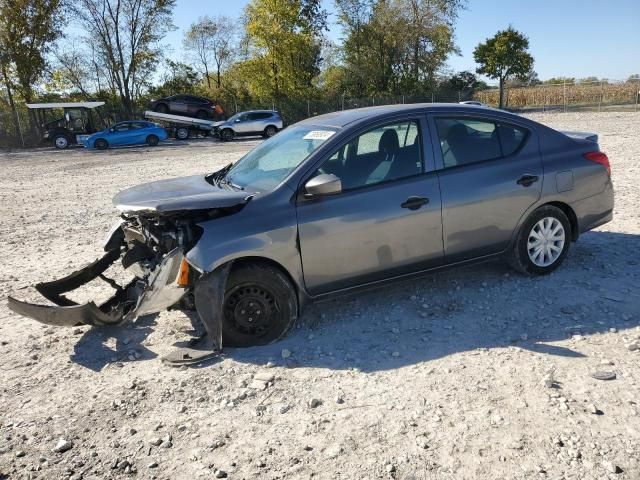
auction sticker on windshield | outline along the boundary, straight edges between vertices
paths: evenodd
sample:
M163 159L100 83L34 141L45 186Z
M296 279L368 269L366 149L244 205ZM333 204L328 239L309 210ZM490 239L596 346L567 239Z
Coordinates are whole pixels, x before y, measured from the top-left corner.
M309 132L302 138L305 140L326 140L330 138L336 132L332 131L314 130Z

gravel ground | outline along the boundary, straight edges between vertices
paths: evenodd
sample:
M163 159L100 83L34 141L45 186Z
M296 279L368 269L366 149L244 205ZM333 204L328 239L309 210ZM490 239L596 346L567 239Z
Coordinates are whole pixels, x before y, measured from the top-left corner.
M602 148L610 155L616 192L615 221L581 237L558 272L544 278L524 278L497 262L442 272L384 289L310 307L287 339L267 347L226 351L223 357L194 369L166 367L158 358L189 337L192 326L184 314L169 311L122 329L52 329L15 315L0 303L0 478L58 478L224 478L571 479L640 479L640 351L632 350L640 341L640 114L626 113L541 114L535 118L554 127L599 132ZM193 140L188 144L98 152L41 150L0 155L0 225L0 298L12 293L32 301L38 297L29 284L58 277L98 256L101 239L116 216L109 200L119 189L149 180L209 171L239 157L258 141L225 144ZM615 380L599 381L590 375L599 370L615 372Z

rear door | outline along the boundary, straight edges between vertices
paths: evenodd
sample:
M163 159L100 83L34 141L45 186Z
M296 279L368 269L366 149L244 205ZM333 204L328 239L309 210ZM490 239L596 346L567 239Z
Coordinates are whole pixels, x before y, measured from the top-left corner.
M187 115L189 107L186 96L182 95L176 95L171 99L170 106L170 113L174 114L183 115Z
M540 198L543 178L543 169L535 131L513 122L481 115L451 115L439 114L431 116L430 122L439 170L438 174L442 196L442 214L445 261L450 263L497 253L506 249L520 219L530 206Z
M298 195L297 210L300 245L305 284L310 294L315 295L359 285L440 265L443 258L440 193L437 176L433 169L433 158L425 124L426 117L401 119L374 127L347 141L325 160L318 170L310 174L308 179L320 174L333 174L341 178L343 191L339 194L315 198L304 198L303 191Z

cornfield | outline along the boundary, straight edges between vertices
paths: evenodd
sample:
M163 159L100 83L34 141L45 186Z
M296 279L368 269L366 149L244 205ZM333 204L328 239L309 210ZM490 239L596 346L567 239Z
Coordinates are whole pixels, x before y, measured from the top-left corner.
M517 88L508 88L505 92L505 106L510 109L525 109L530 107L579 106L637 105L640 95L640 81L628 81L619 83L591 82L542 85ZM499 89L491 89L475 93L473 98L489 105L499 105Z

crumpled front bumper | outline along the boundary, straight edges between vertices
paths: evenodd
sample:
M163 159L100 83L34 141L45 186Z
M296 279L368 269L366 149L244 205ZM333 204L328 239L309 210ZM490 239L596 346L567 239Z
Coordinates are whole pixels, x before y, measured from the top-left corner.
M182 249L176 248L164 256L161 262L144 278L137 277L125 286L121 286L102 274L121 257L121 250L115 249L107 252L103 257L63 278L50 282L37 284L35 288L46 298L55 304L54 306L29 303L8 297L8 307L18 314L32 318L44 324L59 326L73 326L83 324L95 326L115 326L133 320L139 316L162 311L177 303L186 294L186 287L179 284L180 268L184 256ZM100 306L93 302L78 304L63 295L84 285L99 277L116 289L116 293Z

